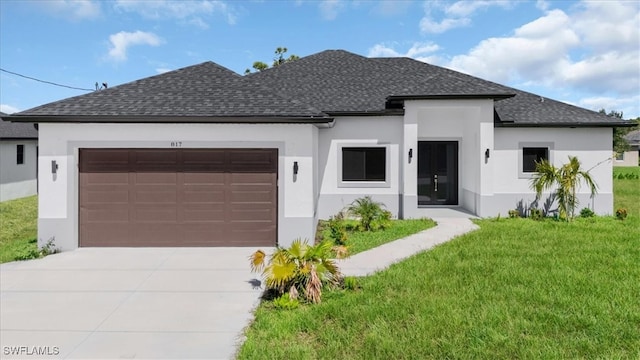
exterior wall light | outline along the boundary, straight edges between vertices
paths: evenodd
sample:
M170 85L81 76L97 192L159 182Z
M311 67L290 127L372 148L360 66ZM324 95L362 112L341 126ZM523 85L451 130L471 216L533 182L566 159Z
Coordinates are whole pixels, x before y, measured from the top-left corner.
M490 150L488 147L485 151L485 160L489 159L490 155Z
M296 161L294 161L293 166L293 174L296 175L298 174L299 169L298 162Z
M51 170L52 174L56 174L58 169L58 165L56 161L57 160L52 160L51 163Z
M410 148L408 154L409 163L411 163L411 160L413 156L413 150L414 149Z

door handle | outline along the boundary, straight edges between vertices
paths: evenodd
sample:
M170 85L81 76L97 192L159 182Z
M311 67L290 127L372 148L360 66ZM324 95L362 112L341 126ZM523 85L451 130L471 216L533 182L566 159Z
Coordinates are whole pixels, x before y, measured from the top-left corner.
M435 190L437 193L438 189L438 176L436 175L434 175L434 180Z

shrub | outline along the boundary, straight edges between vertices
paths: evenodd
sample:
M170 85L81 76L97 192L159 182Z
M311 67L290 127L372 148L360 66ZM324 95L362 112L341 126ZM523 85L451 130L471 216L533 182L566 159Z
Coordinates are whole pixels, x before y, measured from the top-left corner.
M346 245L348 239L346 227L344 220L344 216L342 212L339 213L331 217L326 223L326 225L329 230L329 237L333 240L334 244L339 245Z
M372 200L371 196L367 196L355 200L348 208L349 213L359 218L359 229L362 231L370 231L389 226L385 224L385 218L389 221L392 215L381 208L385 205L383 204Z
M519 218L520 216L520 211L516 209L513 209L508 211L509 218Z
M323 241L315 245L310 245L307 240L296 239L289 248L277 247L267 262L265 252L261 250L256 251L250 258L252 272L262 272L266 287L266 291L275 291L278 296L287 292L291 294L300 294L302 299L312 303L321 303L322 287L327 284L335 284L341 275L335 262L331 259L333 244L329 241Z
M625 220L627 218L628 214L627 209L625 208L621 208L617 209L615 214L617 219L621 220Z
M595 215L594 211L589 208L583 208L580 212L580 217L587 218L594 217Z
M390 211L386 210L382 210L382 212L379 217L373 220L371 224L371 229L375 231L376 230L384 230L390 227L392 224L391 220L392 214Z
M276 309L287 310L289 310L297 308L300 304L299 300L296 298L292 298L292 297L289 293L285 293L280 296L281 297L277 297L273 300L273 304Z
M544 218L544 214L542 210L542 209L535 208L531 208L529 211L529 217L533 220L537 220L535 221L541 220Z

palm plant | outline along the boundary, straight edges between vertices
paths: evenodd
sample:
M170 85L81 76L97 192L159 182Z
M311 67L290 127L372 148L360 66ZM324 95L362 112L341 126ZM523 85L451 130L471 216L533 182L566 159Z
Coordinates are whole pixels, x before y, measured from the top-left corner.
M335 261L331 259L333 244L329 241L323 241L315 245L310 245L307 240L296 239L289 248L278 247L267 262L265 252L258 249L250 258L252 272L262 272L267 289L275 290L280 296L288 291L290 298L296 298L301 294L303 298L312 303L317 303L321 302L322 288L327 283L337 283L341 275Z
M558 201L558 208L560 217L570 222L575 216L575 210L579 203L575 192L583 180L589 187L592 198L597 192L597 186L588 171L581 170L581 164L577 157L569 156L569 162L557 168L546 159L536 163L536 172L531 181L531 186L536 192L538 200L544 190L548 190L555 186L554 194Z
M375 201L374 202L370 195L357 199L347 208L348 212L353 215L359 217L360 223L360 230L365 231L374 230L376 222L379 222L390 217L390 213L385 212L382 208L384 204Z

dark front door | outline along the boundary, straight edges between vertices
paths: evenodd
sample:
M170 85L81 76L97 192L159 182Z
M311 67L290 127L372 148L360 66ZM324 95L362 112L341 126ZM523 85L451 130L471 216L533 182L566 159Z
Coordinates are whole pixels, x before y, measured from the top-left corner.
M458 142L454 141L420 141L418 145L418 205L458 205Z

